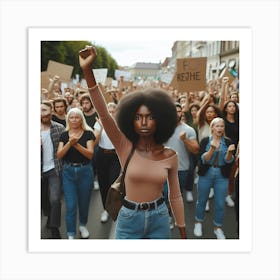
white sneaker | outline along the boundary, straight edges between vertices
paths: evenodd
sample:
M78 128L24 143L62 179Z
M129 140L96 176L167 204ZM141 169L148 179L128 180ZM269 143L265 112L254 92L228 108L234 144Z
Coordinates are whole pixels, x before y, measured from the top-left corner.
M75 239L74 236L68 236L68 239Z
M210 199L214 197L214 189L212 188L210 188L209 196L209 200Z
M226 239L226 238L221 228L216 228L218 229L214 230L215 236L216 234L217 239Z
M202 224L198 222L199 223L195 223L194 228L194 235L198 237L201 237L202 235Z
M227 195L225 199L227 206L232 207L236 206L235 205L235 204L230 195Z
M186 191L186 201L189 202L193 202L193 196L192 191Z
M109 217L109 215L107 211L105 210L104 210L101 215L100 221L103 223L106 223L108 221Z
M207 212L211 211L210 210L209 200L208 199L206 204L205 211Z
M94 185L93 189L95 190L99 190L99 185L97 181L94 181Z
M87 226L79 226L79 230L82 238L85 239L87 239L89 236L89 232L87 228L85 227Z
M169 221L170 229L173 229L174 228L174 224L173 219L170 215L169 217Z

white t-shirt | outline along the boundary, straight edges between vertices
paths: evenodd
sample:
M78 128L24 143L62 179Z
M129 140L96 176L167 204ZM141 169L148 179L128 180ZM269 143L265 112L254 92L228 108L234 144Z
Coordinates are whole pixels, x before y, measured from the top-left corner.
M49 129L45 131L41 131L42 144L43 152L43 172L46 172L54 168L55 168L54 159L54 152L53 145L50 134L50 129Z
M99 122L96 122L94 126L94 129L98 130L100 132L101 128L102 130L101 132L101 136L99 142L99 146L104 149L115 149L115 148L107 135L106 131L103 129L102 129L101 124L100 126Z
M186 132L186 135L188 139L192 140L196 139L196 133L194 129L188 125L184 123L180 123L176 128L173 134L169 139L164 145L168 147L169 147L177 152L179 161L178 170L181 171L189 170L190 166L190 154L186 147L184 143L180 138L180 133L182 132Z

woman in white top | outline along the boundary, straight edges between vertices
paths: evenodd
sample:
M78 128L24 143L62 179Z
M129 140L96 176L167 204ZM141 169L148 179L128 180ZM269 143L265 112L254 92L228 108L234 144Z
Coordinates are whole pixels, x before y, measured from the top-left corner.
M99 147L96 154L96 159L97 177L103 205L104 210L101 214L100 222L104 223L108 221L109 215L105 209L105 205L107 193L112 183L116 180L120 173L121 168L118 157L116 153L115 148L107 135L106 131L103 128L101 121L98 119L94 126L94 131ZM111 102L107 104L108 111L113 116L114 116L117 104Z

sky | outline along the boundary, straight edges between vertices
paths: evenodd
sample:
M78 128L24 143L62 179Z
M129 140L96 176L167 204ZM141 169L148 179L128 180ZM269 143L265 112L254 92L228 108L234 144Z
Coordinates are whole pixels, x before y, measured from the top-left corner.
M166 57L171 57L172 53L171 49L173 45L174 41L170 40L159 40L155 41L153 40L145 41L141 40L119 41L104 41L106 40L99 41L95 40L94 43L105 48L116 61L120 66L131 66L137 62L156 63L162 62L163 63Z

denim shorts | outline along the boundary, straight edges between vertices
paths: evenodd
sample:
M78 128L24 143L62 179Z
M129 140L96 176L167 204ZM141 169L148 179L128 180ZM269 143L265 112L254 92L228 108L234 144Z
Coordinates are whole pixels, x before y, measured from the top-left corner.
M154 209L146 210L135 210L129 209L124 206L122 206L118 215L116 227L116 239L170 239L169 215L167 206L164 202Z

